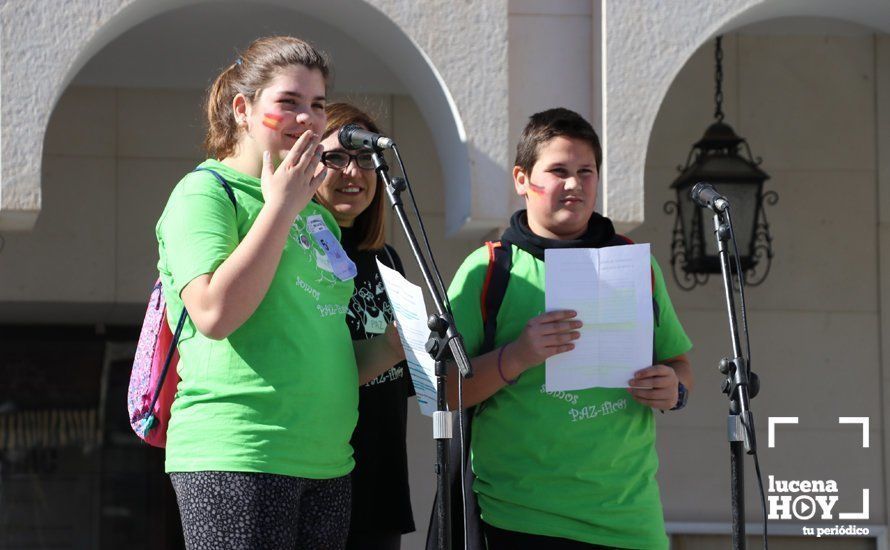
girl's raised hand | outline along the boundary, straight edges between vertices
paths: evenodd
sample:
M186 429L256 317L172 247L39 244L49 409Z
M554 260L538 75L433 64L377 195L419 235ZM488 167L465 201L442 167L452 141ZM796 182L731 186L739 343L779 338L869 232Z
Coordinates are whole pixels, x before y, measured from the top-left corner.
M295 216L309 203L326 175L326 168L315 174L323 150L319 143L319 138L312 130L306 130L298 139L277 168L273 166L270 151L264 151L261 178L262 193L266 204L283 207Z

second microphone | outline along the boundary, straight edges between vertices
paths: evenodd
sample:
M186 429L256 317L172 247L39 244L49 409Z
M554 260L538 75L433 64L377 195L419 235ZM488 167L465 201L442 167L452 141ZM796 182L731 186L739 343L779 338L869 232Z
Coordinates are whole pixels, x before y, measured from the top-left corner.
M358 125L353 123L345 126L341 128L338 134L338 139L341 146L347 150L370 149L376 150L391 149L395 146L394 140L365 129Z

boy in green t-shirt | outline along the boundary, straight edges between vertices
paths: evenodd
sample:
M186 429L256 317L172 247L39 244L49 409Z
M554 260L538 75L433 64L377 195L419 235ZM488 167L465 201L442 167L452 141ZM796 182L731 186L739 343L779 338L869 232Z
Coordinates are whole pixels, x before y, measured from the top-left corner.
M615 231L610 220L594 212L602 152L595 130L579 115L567 109L552 109L532 116L519 141L513 175L516 192L525 199L527 209L516 212L502 239L512 245L511 275L498 313L493 351L482 354L483 326L480 299L489 260L486 246L470 254L458 271L449 291L455 319L473 361L474 377L463 382L465 407L476 405L471 445L474 484L489 549L542 548L668 548L656 475L657 466L653 409L667 410L682 407L694 381L686 353L691 347L667 294L661 269L652 258L653 292L656 314L654 335L656 364L638 371L626 388L596 388L567 392L546 392L543 362L549 357L572 349L582 323L573 311L544 311L544 251L548 248L596 248L614 243Z

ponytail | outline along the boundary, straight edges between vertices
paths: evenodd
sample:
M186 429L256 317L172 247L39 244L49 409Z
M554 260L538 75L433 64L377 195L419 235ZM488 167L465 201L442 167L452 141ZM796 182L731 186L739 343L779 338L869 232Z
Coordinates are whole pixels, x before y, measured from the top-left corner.
M217 77L208 92L206 103L206 112L208 127L204 142L204 148L211 157L221 159L232 155L234 151L234 146L237 141L237 124L235 120L232 105L232 100L236 94L232 83L233 73L238 67L238 63L234 63Z

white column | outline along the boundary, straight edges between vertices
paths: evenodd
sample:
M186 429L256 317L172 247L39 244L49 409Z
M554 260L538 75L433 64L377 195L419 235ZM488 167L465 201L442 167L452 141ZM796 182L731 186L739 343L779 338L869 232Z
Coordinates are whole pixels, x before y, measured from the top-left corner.
M553 107L564 107L574 110L592 122L593 92L593 2L589 0L556 0L545 2L530 0L510 0L509 5L509 102L509 161L512 165L519 135L531 114ZM513 192L509 181L505 181L504 186L509 189L513 207L520 208L521 203Z
M890 450L890 438L887 433L890 428L890 405L887 401L887 395L890 395L890 36L880 33L876 38L875 72L876 78L876 139L878 219L878 276L880 347L879 355L881 363L883 399L881 425L883 444L883 461L886 465ZM884 475L885 497L890 493L890 477ZM885 502L885 511L884 524L890 523L890 507Z

